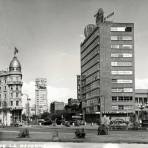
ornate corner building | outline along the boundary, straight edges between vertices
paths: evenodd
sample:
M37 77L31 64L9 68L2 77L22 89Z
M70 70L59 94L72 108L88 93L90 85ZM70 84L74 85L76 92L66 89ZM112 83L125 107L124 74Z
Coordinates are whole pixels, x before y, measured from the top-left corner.
M9 70L5 71L0 71L0 123L4 124L5 126L9 126L13 123L15 123L19 121L21 122L22 109L22 80L21 65L18 59L17 58L16 53L15 53L13 58L9 66Z

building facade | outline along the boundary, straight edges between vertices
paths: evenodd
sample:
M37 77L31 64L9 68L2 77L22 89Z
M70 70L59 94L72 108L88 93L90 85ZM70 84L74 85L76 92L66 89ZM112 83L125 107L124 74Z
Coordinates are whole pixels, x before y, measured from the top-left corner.
M47 94L47 79L45 78L37 78L35 81L35 97L36 113L38 115L44 113L42 112L46 112L48 111L48 107Z
M130 113L134 113L134 93L135 87L134 52L134 23L119 23L108 21L104 15L103 9L99 9L97 14L95 15L96 19L96 24L90 24L85 27L84 32L85 38L81 45L81 89L81 97L82 103L83 113L88 114L97 114L101 113L111 115L123 114Z
M56 113L59 112L57 113L62 112L64 111L64 102L59 102L55 101L51 103L50 106L50 112L52 113Z
M21 65L18 59L17 60L16 51L14 55L14 56L9 66L9 70L5 71L0 71L0 122L5 125L8 126L10 126L12 123L21 122L22 118L21 118L23 106L22 108L22 80Z
M80 100L81 100L81 75L77 75L77 99Z
M146 116L148 119L148 89L136 89L135 92L135 112L138 116L138 118L141 113L142 110L145 114L145 118Z

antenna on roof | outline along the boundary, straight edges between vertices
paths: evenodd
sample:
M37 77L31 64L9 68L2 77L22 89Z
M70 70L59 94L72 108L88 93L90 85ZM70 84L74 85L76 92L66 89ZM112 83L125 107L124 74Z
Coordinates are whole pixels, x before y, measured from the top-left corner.
M114 14L114 10L113 12L106 16L104 19L105 20L113 16Z

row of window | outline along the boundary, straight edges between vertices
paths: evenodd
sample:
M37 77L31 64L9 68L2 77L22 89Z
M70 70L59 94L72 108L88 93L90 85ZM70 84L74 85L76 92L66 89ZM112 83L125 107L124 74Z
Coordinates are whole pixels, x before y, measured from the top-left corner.
M16 106L19 106L19 101L16 101ZM10 105L13 106L13 102L15 101L10 101ZM2 102L0 102L0 108L2 106Z
M99 39L98 36L98 31L97 31L91 36L90 37L85 43L85 45L84 43L81 47L81 53L83 53L88 47L89 46L94 43L94 41Z
M87 106L90 106L91 104L95 105L93 104L98 104L99 102L97 98L89 100L87 100Z
M19 93L17 91L16 93L16 97L19 97ZM11 97L13 98L14 94L15 93L11 93Z
M128 66L126 67L131 66L132 66L132 62L111 62L111 66Z
M16 101L16 106L19 106L19 101ZM11 106L13 106L13 103L14 101L9 102L11 103Z
M138 103L142 103L140 104L147 103L148 102L148 98L144 97L138 97L140 98L136 97L135 98L135 102Z
M132 101L133 99L133 97L131 96L112 96L112 102L121 102Z
M11 90L18 90L19 88L19 86L16 86L15 89L14 88L14 86L11 86L10 89ZM8 89L6 88L8 87L4 86L4 90ZM2 88L3 87L0 87L0 91Z
M111 71L111 74L114 75L132 75L133 73L133 71Z
M97 48L98 50L97 46L98 48L99 43L98 45L99 39L98 37L93 43L94 44L90 44L88 49L88 46L87 49L86 48L82 54L81 55L82 60L83 59L89 54L92 52L93 52L93 50Z
M110 31L115 32L117 31L122 32L132 32L132 27L123 26L121 27L112 27L111 26Z
M85 71L94 65L99 62L99 57L97 56L95 57L86 64L82 66L81 71L84 72Z
M112 44L111 47L113 49L132 49L134 47L130 44Z
M132 36L111 36L111 40L113 41L122 40L128 41L132 40Z
M131 105L112 105L112 110L131 110L135 108Z
M112 83L133 83L133 80L127 79L112 79Z
M133 88L112 88L112 92L115 93L126 92L130 92L128 93L133 92Z
M7 82L5 78L3 82L3 80L0 80L0 85L2 82L6 83Z
M1 78L0 83L1 85L2 82L7 83L7 81L21 81L21 77L17 76L19 77L8 77L6 80L6 78L2 80Z
M86 75L87 76L94 73L94 72L98 72L96 71L98 70L100 65L98 64L100 63L98 63L94 65L89 69L84 72L83 71L83 75Z
M98 77L99 79L99 72L97 72L92 75L88 77L87 77L85 82L87 83L85 84L91 83L93 81L97 80Z
M87 93L86 94L86 98L94 97L99 95L100 92L99 89L96 89Z
M6 98L6 96L8 95L4 94L4 98ZM2 95L0 93L0 99Z
M4 90L8 89L6 88L8 87L4 86ZM2 87L0 87L0 92L2 89Z
M98 87L100 82L99 80L96 81L86 86L85 89L87 91L89 91Z
M100 111L100 107L98 106L91 106L86 108L86 113L97 112L95 111Z
M19 86L13 87L15 86L10 86L10 90L19 90Z
M131 58L133 55L130 53L111 53L111 57L115 58L118 57L116 58L120 57Z
M17 91L15 96L18 97L19 97L19 93ZM13 98L13 97L15 93L10 93L11 97ZM8 95L4 94L4 98L6 98L6 96ZM1 95L0 93L0 97L1 99Z

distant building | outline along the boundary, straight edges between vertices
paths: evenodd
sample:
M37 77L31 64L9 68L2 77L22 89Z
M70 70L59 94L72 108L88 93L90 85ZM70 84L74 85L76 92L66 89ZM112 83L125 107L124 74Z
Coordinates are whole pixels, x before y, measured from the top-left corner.
M47 94L47 79L45 78L37 78L35 81L35 100L36 110L36 114L38 115L44 112L48 111L48 107Z
M80 104L80 101L77 99L69 98L68 101L68 105L71 106L75 104L78 105Z
M144 107L143 108L142 110L148 113L148 89L136 89L135 92L135 111L138 116L141 111L140 107Z
M12 123L14 123L22 120L22 108L23 110L22 103L22 80L21 65L16 55L16 54L18 51L19 50L15 49L14 56L9 66L9 70L5 71L0 71L0 123L4 123L3 124L8 126Z
M126 116L127 113L133 113L135 104L134 96L135 92L134 93L135 87L135 73L134 50L134 23L119 23L110 21L106 21L108 17L104 17L103 9L99 9L96 15L95 14L96 20L96 24L90 24L86 26L84 30L85 38L81 45L81 77L82 75L81 82L81 96L83 112L85 114L90 114L91 117L93 116L91 114L99 114L100 112L109 116Z
M53 113L60 112L64 111L64 102L59 102L55 101L51 103L50 106L50 112Z

